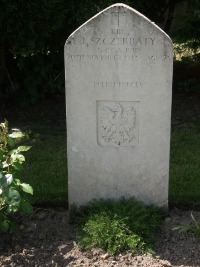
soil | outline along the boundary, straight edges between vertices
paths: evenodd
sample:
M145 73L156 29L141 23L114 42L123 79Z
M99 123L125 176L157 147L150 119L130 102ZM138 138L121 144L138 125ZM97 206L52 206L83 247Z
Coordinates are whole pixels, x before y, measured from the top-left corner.
M34 215L18 217L18 221L19 227L15 234L9 236L0 234L0 266L19 267L24 266L29 267L35 267L52 266L59 267L70 266L85 267L89 266L96 267L123 267L127 266L140 267L165 267L200 267L200 237L195 236L191 231L180 232L171 230L176 226L190 224L191 220L190 211L186 211L175 208L172 209L161 228L155 235L155 255L134 255L128 251L126 254L113 256L108 254L101 250L96 248L90 251L82 249L77 246L76 241L74 225L68 224L68 211L65 209L39 209L37 208ZM24 128L39 118L44 123L49 127L65 125L65 105L63 96L47 100L46 102L24 110L17 107L7 108L3 103L0 107L0 116L1 122L5 117L9 121L11 126L16 126ZM172 128L181 127L187 122L191 120L200 119L200 95L174 95L172 109ZM200 212L194 212L196 218L200 221Z
M168 216L165 220L159 231L155 235L155 255L148 254L142 255L134 255L130 252L113 256L100 249L96 248L90 250L86 250L78 247L76 242L74 225L68 224L68 212L64 209L57 210L49 209L36 209L35 214L18 218L19 227L15 234L11 236L5 236L3 241L1 237L0 250L0 267L30 267L41 267L48 266L63 267L67 266L86 267L90 266L95 267L123 267L127 266L140 267L173 267L196 267L200 266L200 237L196 237L191 231L180 232L171 230L176 226L190 224L192 220L189 211L182 211L175 208L169 212ZM195 218L200 219L200 212L194 212Z

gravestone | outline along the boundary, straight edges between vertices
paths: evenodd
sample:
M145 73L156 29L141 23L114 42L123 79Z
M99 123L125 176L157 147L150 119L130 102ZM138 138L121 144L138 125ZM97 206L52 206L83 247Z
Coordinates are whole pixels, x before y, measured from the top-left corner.
M102 11L73 32L67 40L65 46L66 103L67 111L67 133L69 205L75 204L79 206L86 204L93 199L108 198L114 199L123 197L127 198L134 197L148 204L154 204L167 210L168 202L168 190L170 134L172 70L173 55L171 39L156 25L137 11L123 4L115 4Z

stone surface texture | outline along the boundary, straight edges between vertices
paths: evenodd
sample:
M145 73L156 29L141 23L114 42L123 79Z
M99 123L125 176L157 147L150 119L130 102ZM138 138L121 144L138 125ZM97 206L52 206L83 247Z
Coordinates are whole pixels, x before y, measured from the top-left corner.
M68 166L69 204L83 205L95 198L107 198L134 197L149 204L153 203L166 209L168 205L168 189L171 111L171 94L173 53L171 39L157 26L144 16L135 10L123 4L114 4L92 18L70 35L65 44L66 103L67 109Z

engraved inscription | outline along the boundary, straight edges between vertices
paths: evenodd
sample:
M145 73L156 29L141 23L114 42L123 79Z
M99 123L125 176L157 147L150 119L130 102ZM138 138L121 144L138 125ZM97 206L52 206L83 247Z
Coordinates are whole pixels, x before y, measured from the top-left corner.
M94 87L105 88L111 87L112 88L138 88L144 86L141 84L143 83L138 81L124 82L117 82L101 81L95 81L94 83Z
M133 52L134 53L138 52L140 49L141 48L130 47L132 48L128 47L98 47L97 50L97 52L101 54L102 53L109 54L107 55L112 54L129 54L127 55L131 56Z
M73 51L79 51L78 44L86 45L86 53L80 53L75 52L75 54L72 53L66 54L66 60L73 61L77 61L81 62L88 61L127 61L132 62L138 61L138 54L145 47L150 47L155 45L157 39L150 37L131 38L123 37L118 37L122 33L122 29L113 29L112 32L113 34L117 34L117 37L108 38L100 37L94 37L90 39L85 39L87 38L81 37L78 42L74 43L78 48ZM93 52L95 53L90 55L90 46L96 46L96 48Z
M103 145L108 146L131 146L135 145L138 141L138 124L137 126L138 118L138 112L137 108L138 106L138 102L123 101L117 102L102 101L98 101L98 142Z
M138 61L138 56L135 54L123 54L123 51L121 50L120 49L115 51L111 49L106 49L105 51L100 48L98 48L98 53L100 53L100 54L86 55L81 54L77 55L78 54L73 55L69 54L66 54L66 60L77 61L136 61L134 62ZM149 55L146 57L146 61L152 64L154 64L158 61L163 62L170 62L174 59L173 58L167 55L161 56L163 55ZM136 48L132 48L134 50L130 51L130 53L133 52L131 53L137 52ZM112 53L116 52L116 54L101 54L102 52L108 53ZM128 53L130 49L126 48L125 53Z
M122 45L141 46L153 46L155 42L155 38L149 37L142 37L136 38L132 37L126 38L128 37L116 37L112 38L96 37L92 38L88 40L83 37L84 38L81 38L77 44L84 44L91 45L89 44L102 45ZM74 41L75 43L75 40Z
M73 55L67 54L66 56L66 60L77 61L86 61L88 60L93 61L97 60L95 61L137 61L138 59L139 58L135 55L101 55Z
M122 34L123 33L123 29L112 29L112 34Z
M147 61L150 63L154 64L158 62L157 61L161 60L159 61L163 62L170 62L174 59L168 55L162 55L164 56L158 55L148 55Z

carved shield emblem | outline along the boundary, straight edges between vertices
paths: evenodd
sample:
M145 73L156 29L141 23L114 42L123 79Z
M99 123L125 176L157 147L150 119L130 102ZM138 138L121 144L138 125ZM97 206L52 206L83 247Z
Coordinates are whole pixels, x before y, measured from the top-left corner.
M137 111L138 102L107 102L99 101L98 106L98 142L103 145L126 146L132 146L137 143L138 135L137 119L138 113L137 115L138 109Z

